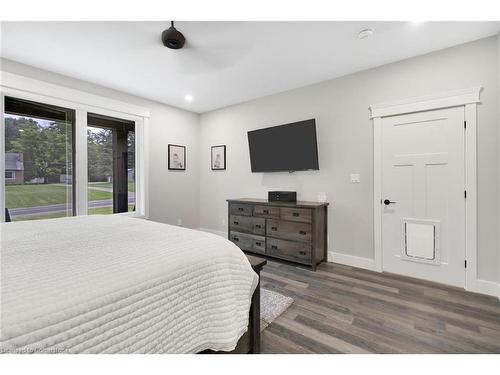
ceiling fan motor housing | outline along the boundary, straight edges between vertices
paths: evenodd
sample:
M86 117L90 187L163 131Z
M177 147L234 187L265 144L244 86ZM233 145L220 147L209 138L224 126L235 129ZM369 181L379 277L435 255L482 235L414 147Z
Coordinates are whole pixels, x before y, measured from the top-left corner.
M172 25L171 27L167 29L162 32L162 41L164 45L165 46L171 49L181 49L183 46L185 42L185 38L181 32L180 32Z

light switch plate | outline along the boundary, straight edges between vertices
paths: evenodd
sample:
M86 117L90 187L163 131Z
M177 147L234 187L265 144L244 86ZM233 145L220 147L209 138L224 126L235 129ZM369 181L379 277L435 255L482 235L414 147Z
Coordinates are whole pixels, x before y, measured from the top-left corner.
M356 173L352 173L351 175L350 173L350 183L360 183L360 174Z

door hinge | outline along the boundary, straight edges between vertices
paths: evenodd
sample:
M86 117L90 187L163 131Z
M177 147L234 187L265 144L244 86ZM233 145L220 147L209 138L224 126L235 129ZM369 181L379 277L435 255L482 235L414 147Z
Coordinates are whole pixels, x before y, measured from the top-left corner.
M464 190L464 197L466 200L467 196L467 192L468 191Z
M467 260L465 260L464 263L464 267L467 268Z
M464 129L466 129L466 121L464 121Z

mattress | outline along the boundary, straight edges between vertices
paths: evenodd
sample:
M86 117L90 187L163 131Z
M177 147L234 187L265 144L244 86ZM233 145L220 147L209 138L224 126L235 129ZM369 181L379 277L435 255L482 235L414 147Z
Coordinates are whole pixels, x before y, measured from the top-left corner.
M222 237L208 233L120 215L96 215L47 220L4 223L0 224L1 288L1 351L21 353L41 352L48 353L195 353L206 349L229 351L235 348L237 341L247 331L251 298L258 282L258 277L239 248Z

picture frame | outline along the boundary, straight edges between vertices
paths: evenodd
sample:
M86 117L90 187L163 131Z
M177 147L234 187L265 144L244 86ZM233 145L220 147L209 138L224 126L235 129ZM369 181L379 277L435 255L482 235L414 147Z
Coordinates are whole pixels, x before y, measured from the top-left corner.
M226 145L217 145L211 147L211 168L213 171L220 170L226 170Z
M172 144L168 144L168 170L186 171L186 146Z

